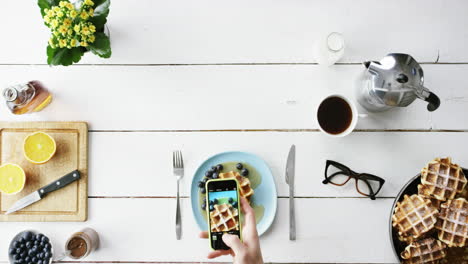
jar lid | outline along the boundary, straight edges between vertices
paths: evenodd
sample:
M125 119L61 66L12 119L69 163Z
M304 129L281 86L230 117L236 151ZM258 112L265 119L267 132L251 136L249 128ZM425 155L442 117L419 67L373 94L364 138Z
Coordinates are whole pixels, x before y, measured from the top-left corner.
M11 87L7 87L9 88L5 88L3 92L3 95L6 100L6 101L11 102L16 100L18 96L18 93L16 89Z

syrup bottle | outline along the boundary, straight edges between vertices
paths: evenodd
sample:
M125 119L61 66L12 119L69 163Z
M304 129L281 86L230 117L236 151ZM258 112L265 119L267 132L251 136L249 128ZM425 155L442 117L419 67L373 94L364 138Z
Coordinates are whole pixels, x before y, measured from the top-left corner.
M25 84L16 85L5 88L3 92L3 97L5 98L7 106L13 114L19 115L29 113L42 111L41 110L45 107L51 103L52 99L52 94L45 88L43 84L38 81L31 81Z

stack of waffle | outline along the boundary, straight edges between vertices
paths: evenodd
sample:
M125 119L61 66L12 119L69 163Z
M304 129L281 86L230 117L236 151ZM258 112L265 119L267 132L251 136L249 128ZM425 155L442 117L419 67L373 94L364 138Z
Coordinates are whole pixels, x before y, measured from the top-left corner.
M245 177L241 176L238 172L229 171L231 172L221 173L219 174L219 178L222 179L226 179L233 178L237 180L238 181L240 190L239 191L241 196L245 198L250 202L251 198L254 194L254 190L251 188L251 184L249 179Z
M460 252L467 252L463 247L468 246L468 202L465 198L467 193L466 187L467 180L461 167L453 163L450 158L437 158L426 165L421 172L421 183L418 187L418 194L405 195L403 201L397 203L392 218L392 225L398 232L400 240L410 244L400 255L406 261L402 263L452 263L468 263L463 260L457 262L447 261Z
M232 207L232 205L228 204L214 204L214 210L210 212L211 232L225 232L233 230L239 230L238 211L237 209Z

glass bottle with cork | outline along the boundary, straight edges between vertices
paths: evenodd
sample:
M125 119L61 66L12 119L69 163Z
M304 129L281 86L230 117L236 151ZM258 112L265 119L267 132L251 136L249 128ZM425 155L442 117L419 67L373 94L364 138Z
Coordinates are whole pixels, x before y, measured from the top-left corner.
M6 101L7 106L12 113L18 115L35 112L38 112L48 105L49 105L52 100L52 94L47 90L43 84L38 81L34 80L29 82L25 84L16 85L7 87L3 91L3 96Z

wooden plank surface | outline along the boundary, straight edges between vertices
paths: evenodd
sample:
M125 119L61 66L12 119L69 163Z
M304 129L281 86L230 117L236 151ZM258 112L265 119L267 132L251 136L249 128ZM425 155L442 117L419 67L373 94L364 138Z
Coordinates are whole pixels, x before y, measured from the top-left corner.
M293 1L256 1L242 0L231 3L208 0L199 1L139 0L137 4L130 0L116 0L112 2L109 20L113 53L112 58L108 60L101 59L87 55L81 63L142 64L232 63L295 63L314 62L312 47L318 37L333 31L343 32L346 42L346 52L342 62L359 62L370 59L378 59L390 52L404 52L412 54L421 62L468 62L468 54L466 50L467 35L463 33L468 20L466 13L468 2L461 0L421 0L409 1L399 0L380 2L369 0L348 1L344 0ZM45 47L50 34L42 22L37 4L28 0L5 1L1 9L9 15L0 16L0 25L12 25L13 14L21 13L21 22L17 22L12 26L3 26L0 31L6 39L0 42L0 64L24 63L46 64Z
M1 152L1 164L10 163L18 164L25 170L27 181L24 189L16 195L0 195L0 222L9 221L42 222L55 221L85 221L87 217L88 175L87 156L88 152L87 123L69 122L52 123L48 122L28 122L24 123L0 122ZM49 162L40 165L32 164L24 158L23 143L25 138L30 134L41 130L52 136L56 142L57 148L55 155ZM6 211L18 200L78 168L81 174L81 179L62 189L58 190L39 201L19 211L9 215L5 215Z
M55 97L53 103L42 112L32 115L16 116L8 113L6 107L0 107L0 114L3 120L16 121L46 120L50 121L79 120L88 121L91 130L163 130L274 129L318 129L315 119L315 110L323 97L338 93L353 98L355 80L364 67L360 65L341 65L326 69L313 65L256 65L254 66L181 66L175 67L119 66L82 66L65 68L41 66L0 66L1 77L0 88L22 80L39 79L53 91ZM464 114L468 106L468 81L465 77L468 65L423 65L425 72L425 85L441 98L442 103L439 109L432 113L427 112L425 102L418 100L408 107L395 109L387 112L372 114L358 122L358 129L455 129L468 130L468 116Z
M396 263L389 241L389 221L392 199L379 199L375 201L368 199L325 199L296 199L297 221L297 241L291 242L288 238L288 199L279 199L277 217L271 228L261 239L264 257L266 262L299 262L316 263L333 262L356 263ZM84 227L94 228L100 233L101 247L98 251L86 258L86 262L111 262L116 260L130 263L147 262L207 262L208 242L198 238L198 228L191 215L189 199L182 199L182 215L183 235L182 240L176 240L174 227L175 199L90 199L90 214L89 221L85 223L63 223L59 224L35 223L34 227L50 237L57 251L61 251L68 236ZM2 237L11 238L18 231L32 227L29 223L2 223ZM0 260L6 261L6 250L0 250ZM230 261L230 258L224 257L215 261Z

